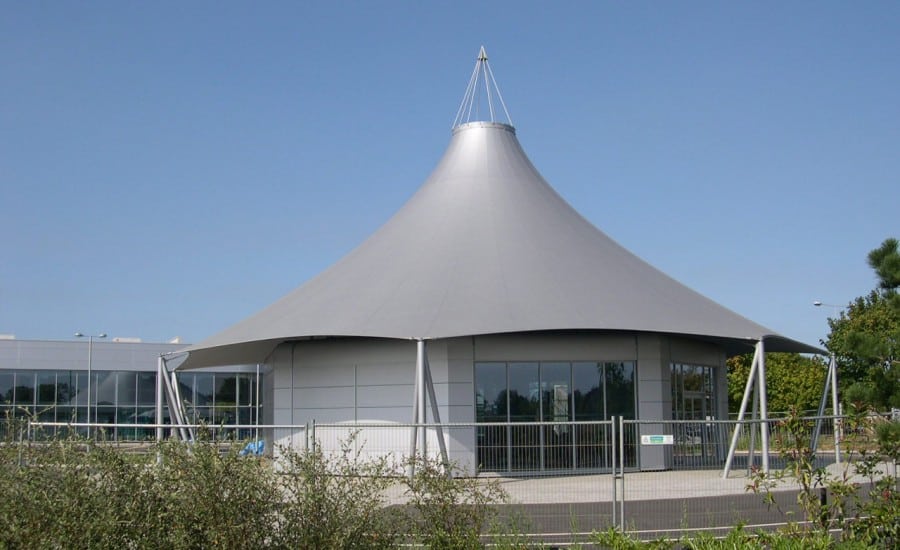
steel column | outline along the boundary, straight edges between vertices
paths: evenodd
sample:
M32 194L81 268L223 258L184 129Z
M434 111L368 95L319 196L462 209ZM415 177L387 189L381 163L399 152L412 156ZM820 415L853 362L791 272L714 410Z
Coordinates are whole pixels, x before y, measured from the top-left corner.
M742 426L741 422L743 421L749 399L754 386L755 378L760 352L759 344L757 344L752 361L740 407L737 420L738 424L735 427L725 464L722 477L727 478L730 471L736 449Z
M757 373L759 381L758 389L759 393L760 417L761 426L762 468L763 472L769 474L769 432L767 402L766 376L765 367L765 351L764 340L761 339L757 345L759 349L759 361Z

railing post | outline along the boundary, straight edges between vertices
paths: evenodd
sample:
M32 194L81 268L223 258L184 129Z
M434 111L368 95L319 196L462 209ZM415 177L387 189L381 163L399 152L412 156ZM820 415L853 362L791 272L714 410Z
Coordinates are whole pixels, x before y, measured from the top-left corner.
M612 485L612 524L617 526L617 517L616 510L618 502L618 497L617 486L618 482L617 467L617 455L616 451L617 445L617 435L615 417L614 415L610 420L609 429L610 429L611 457L611 465L612 469L611 473Z
M622 532L625 532L625 513L624 515L625 493L626 489L625 484L625 456L624 451L625 447L624 442L625 438L624 423L624 416L618 416L619 426L619 457L621 488L621 495L619 512L620 526Z

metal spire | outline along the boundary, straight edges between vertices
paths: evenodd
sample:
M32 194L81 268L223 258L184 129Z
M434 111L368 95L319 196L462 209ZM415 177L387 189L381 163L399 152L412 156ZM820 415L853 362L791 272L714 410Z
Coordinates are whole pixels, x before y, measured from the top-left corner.
M473 121L484 120L481 110L486 102L487 109L490 122L496 122L493 98L495 94L506 117L506 121L509 125L513 124L489 64L485 48L481 46L472 75L467 86L465 94L453 123L453 127ZM484 97L480 97L483 87ZM483 84L478 83L480 78Z

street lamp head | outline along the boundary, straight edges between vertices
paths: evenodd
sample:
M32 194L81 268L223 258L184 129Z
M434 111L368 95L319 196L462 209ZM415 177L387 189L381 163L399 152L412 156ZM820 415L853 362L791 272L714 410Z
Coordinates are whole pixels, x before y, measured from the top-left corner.
M75 337L80 338L84 336L85 335L79 332L77 332L73 334Z
M107 336L107 334L105 333L101 333L96 336L98 338L106 338Z
M824 304L820 301L817 300L813 302L813 305L817 307L821 306Z

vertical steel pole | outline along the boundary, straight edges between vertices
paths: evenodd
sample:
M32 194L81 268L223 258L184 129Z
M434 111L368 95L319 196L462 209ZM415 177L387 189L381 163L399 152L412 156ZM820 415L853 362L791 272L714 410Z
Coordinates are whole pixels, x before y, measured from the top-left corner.
M757 344L752 361L739 412L731 443L723 472L723 479L727 478L731 467L740 434L741 422L742 422L755 380L756 371L758 366L759 352L759 348Z
M610 428L611 436L610 440L611 444L611 454L612 476L612 525L617 526L617 513L618 496L617 487L618 483L617 464L617 451L616 453L617 443L616 418L614 415L610 420Z
M749 475L755 460L756 442L758 428L758 424L756 421L758 417L758 391L754 386L752 401L752 408L750 430L750 437L748 451L748 459L747 470Z
M436 434L443 464L448 475L452 474L449 457L444 436L443 426L441 425L441 421L438 402L436 396L434 385L429 362L426 353L424 357L424 361L425 367L424 371L425 375L425 384L432 410L433 421L436 426Z
M769 432L767 402L766 376L765 361L765 348L764 341L762 338L757 345L759 349L759 362L758 369L759 385L758 389L759 393L762 449L762 469L764 473L769 473Z
M412 425L410 430L408 463L407 474L410 479L415 475L415 459L417 452L418 428L420 409L420 394L419 387L425 382L420 378L419 365L418 345L420 341L417 341L417 355L414 382L414 392L412 408Z
M825 412L825 408L829 391L831 387L831 370L833 366L833 361L830 357L828 368L826 372L825 382L817 411L817 417L811 443L811 450L815 453L818 448L818 442ZM836 411L833 415L836 416Z
M158 359L156 385L156 437L157 443L161 442L163 438L163 430L162 426L163 422L163 379L164 361L161 354Z
M425 425L427 421L425 363L425 344L424 340L417 340L417 378L418 382L417 405L418 412L417 419L420 445L419 449L423 456L427 454L427 435Z
M258 450L259 440L259 424L260 404L259 400L260 392L260 366L258 362L256 365L256 372L255 405L255 415L254 413L256 429L255 430L255 435L254 439ZM290 405L293 406L293 403Z
M92 374L92 344L93 336L89 335L88 365L87 374L87 423L88 421L87 430L87 437L91 438L91 428L90 424L92 415L91 414L91 392L92 386L91 382Z
M840 413L839 409L837 372L836 357L832 352L830 360L830 374L833 412L834 418L833 422L834 440L835 463L840 464L841 421L839 418Z
M619 503L620 507L619 511L620 527L623 533L625 530L625 520L624 507L626 495L625 478L625 455L624 451L625 447L624 440L625 440L624 421L624 416L619 416L619 460L620 468L621 490L621 498Z

